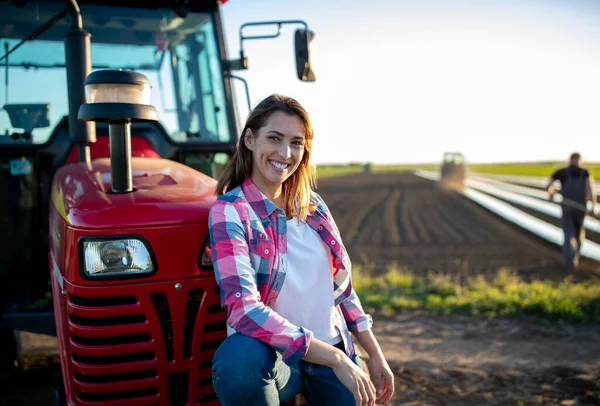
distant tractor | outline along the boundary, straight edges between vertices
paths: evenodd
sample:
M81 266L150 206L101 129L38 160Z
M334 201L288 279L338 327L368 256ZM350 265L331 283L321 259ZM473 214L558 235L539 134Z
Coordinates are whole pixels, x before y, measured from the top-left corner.
M464 154L455 152L446 152L444 155L441 170L441 180L442 184L450 186L461 186L464 184L465 176Z

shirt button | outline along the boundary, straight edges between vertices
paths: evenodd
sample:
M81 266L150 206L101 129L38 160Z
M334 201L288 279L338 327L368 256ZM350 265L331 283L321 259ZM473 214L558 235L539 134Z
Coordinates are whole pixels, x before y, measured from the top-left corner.
M236 298L240 298L241 297L241 293L240 292L236 292L235 295Z
M264 250L265 255L268 255L269 254L269 250L267 249Z

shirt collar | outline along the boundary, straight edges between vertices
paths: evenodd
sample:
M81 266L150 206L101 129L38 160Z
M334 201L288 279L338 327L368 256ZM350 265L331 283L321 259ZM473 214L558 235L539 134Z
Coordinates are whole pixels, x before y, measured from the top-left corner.
M278 207L264 195L260 189L255 184L249 175L242 184L242 190L246 199L252 208L262 220L271 216L272 213L278 209ZM311 206L308 212L308 217L312 217L315 216L315 212L316 204L311 197Z
M252 208L257 214L261 219L269 218L273 212L277 210L277 206L264 195L249 176L244 181L242 185L242 190L246 199Z

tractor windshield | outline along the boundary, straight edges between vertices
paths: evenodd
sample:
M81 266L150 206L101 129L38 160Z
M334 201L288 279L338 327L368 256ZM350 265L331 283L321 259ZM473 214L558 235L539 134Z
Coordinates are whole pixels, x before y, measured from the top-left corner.
M232 137L227 116L227 100L221 64L223 58L218 44L213 13L190 13L183 18L168 9L153 10L91 5L82 5L83 28L91 34L91 54L93 69L129 69L141 72L152 82L152 104L157 108L161 122L175 143L232 143ZM0 56L4 56L0 69L0 106L0 144L20 142L39 144L46 143L55 125L68 113L67 84L63 36L69 29L69 17L62 18L35 39L26 41L7 56L5 55L33 32L65 8L62 2L40 2L28 2L24 8L14 8L10 2L0 4Z

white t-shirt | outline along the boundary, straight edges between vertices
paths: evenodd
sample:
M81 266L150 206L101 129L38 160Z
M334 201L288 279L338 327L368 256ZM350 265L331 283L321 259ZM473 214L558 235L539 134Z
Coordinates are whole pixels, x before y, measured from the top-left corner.
M341 336L335 325L335 310L333 292L333 266L331 252L316 232L304 222L299 222L295 216L293 219L287 221L287 270L284 283L276 301L273 306L273 310L294 324L305 328L313 332L314 337L329 344L338 344L341 340Z

